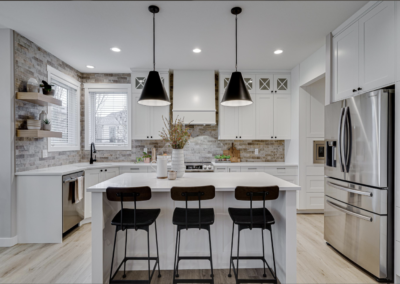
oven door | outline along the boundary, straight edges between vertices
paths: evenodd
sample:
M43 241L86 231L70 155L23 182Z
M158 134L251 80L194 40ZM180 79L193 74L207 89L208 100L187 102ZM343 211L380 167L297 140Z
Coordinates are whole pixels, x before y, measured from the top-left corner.
M379 278L387 278L387 216L374 214L346 204L326 196L325 197L324 222L324 237L326 241L341 253L360 266Z

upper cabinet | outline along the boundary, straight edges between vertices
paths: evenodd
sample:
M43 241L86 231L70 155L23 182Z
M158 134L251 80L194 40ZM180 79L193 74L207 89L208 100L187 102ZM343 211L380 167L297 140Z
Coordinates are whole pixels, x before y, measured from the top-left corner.
M244 80L249 79L246 84L252 97L253 105L242 107L226 107L219 105L219 139L224 140L234 140L238 139L247 140L278 140L291 139L290 134L291 130L290 125L291 102L290 89L290 74L279 74L265 73L249 74L244 72L243 75ZM220 73L219 78L219 103L221 101L230 78L231 73ZM252 86L247 84L252 82ZM249 88L253 88L251 92Z
M396 43L397 41L396 48L397 52L396 53L397 60L396 61L396 81L400 81L400 52L398 52L400 49L400 2L396 1L395 4L396 17L395 15L396 22L396 28L395 26L396 34Z
M160 140L161 138L159 134L163 127L163 117L169 119L170 107L171 106L155 107L144 106L137 103L139 99L147 77L149 72L141 71L132 71L131 75L132 85L132 108L133 112L132 117L132 138L136 140ZM163 71L159 72L161 80L168 95L169 95L169 71Z
M338 101L347 98L369 91L393 84L395 81L395 46L395 12L394 1L383 1L363 16L357 21L334 37L332 42L333 58L333 70L332 74L333 82L332 91L333 97L333 101Z

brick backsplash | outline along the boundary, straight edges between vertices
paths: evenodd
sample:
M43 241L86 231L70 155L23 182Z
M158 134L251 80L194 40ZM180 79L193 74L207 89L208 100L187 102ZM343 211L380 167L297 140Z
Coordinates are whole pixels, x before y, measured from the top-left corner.
M284 162L285 144L283 140L272 141L256 140L218 140L218 125L195 125L189 127L193 137L184 148L186 162L211 161L215 155L219 155L234 143L235 147L241 151L241 161L246 162ZM131 73L118 74L81 73L51 54L41 48L34 43L15 32L14 40L15 44L15 86L17 91L26 91L26 83L29 78L36 78L39 82L47 79L47 64L83 83L119 83L131 84ZM85 120L84 116L85 106L83 84L82 83L81 96L81 151L50 152L48 158L41 158L41 151L47 148L47 138L16 138L16 172L89 161L90 152L84 149L84 142ZM171 154L171 148L161 141L132 140L132 149L124 151L110 151L100 150L96 153L98 162L126 162L135 161L137 157L141 157L144 148L148 148L149 152L153 148L157 148L157 152ZM16 128L26 128L24 122L29 118L37 118L44 107L16 100L15 106ZM217 124L218 124L218 74L215 83L216 96ZM173 101L173 75L170 76L171 116ZM255 156L255 149L259 150L259 154Z

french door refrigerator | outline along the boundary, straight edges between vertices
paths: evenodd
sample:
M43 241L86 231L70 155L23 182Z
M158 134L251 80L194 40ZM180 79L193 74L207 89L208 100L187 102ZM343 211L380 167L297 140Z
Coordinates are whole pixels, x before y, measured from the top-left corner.
M325 107L325 198L324 221L324 237L328 244L356 264L370 273L378 280L386 281L393 280L394 258L394 89L382 89L333 103Z

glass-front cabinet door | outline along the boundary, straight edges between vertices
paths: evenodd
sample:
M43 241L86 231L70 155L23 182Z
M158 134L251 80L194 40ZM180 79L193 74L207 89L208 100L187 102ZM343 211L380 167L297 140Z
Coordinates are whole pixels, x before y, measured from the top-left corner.
M270 94L274 93L274 87L273 82L274 84L273 74L258 74L257 73L255 82L256 84L256 93L259 94Z
M246 87L250 94L251 93L255 93L255 76L254 74L250 74L242 73L242 74Z
M291 91L290 86L290 74L281 74L277 73L279 74L274 74L274 93L277 94L290 94Z

